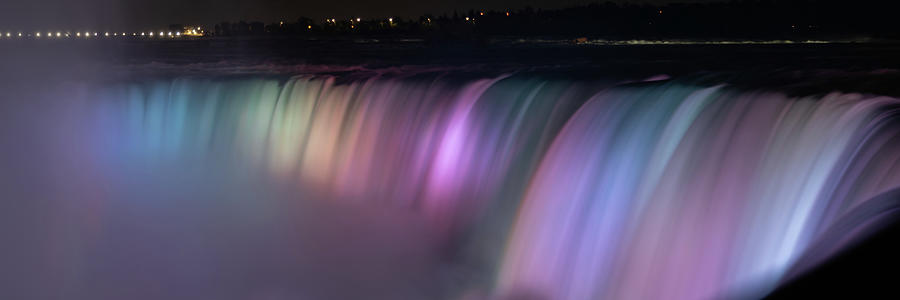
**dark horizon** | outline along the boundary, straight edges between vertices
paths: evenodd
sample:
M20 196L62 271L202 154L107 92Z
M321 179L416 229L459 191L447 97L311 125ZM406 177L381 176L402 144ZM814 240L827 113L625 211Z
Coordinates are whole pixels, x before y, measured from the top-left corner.
M496 0L482 1L466 0L450 2L438 0L419 1L403 0L391 0L376 2L359 2L351 0L343 0L304 2L294 2L282 0L241 1L235 0L210 0L188 1L163 0L159 1L143 0L134 0L124 3L108 0L88 0L75 2L59 0L36 0L0 3L0 30L42 31L47 30L144 30L172 24L192 24L211 25L226 21L259 21L267 23L294 20L305 17L317 20L329 18L347 19L359 17L367 19L393 17L411 18L426 14L440 15L473 10L517 10L529 7L536 9L558 9L596 3L640 4L661 5L672 3L694 3L723 2L719 0L626 0L604 1L569 0Z
M892 21L894 9L874 4L853 4L831 0L787 1L766 1L762 0L732 1L719 0L689 3L679 2L658 5L627 2L594 2L554 9L529 7L514 9L480 9L456 10L450 13L409 16L395 15L313 18L306 16L268 20L263 19L217 20L208 22L192 21L172 23L160 22L140 28L115 27L85 28L46 28L40 29L0 28L0 38L39 37L55 33L53 37L74 38L87 34L91 36L134 36L140 38L146 32L157 32L156 38L164 34L173 38L181 35L232 36L294 36L298 37L329 36L423 37L429 40L464 40L485 42L492 37L549 37L571 39L581 43L590 39L633 40L660 40L683 39L714 41L733 39L763 40L881 42L898 40L898 26Z

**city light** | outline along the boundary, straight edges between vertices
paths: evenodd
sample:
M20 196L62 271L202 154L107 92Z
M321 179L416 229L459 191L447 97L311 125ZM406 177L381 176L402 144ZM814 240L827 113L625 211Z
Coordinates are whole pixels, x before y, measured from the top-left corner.
M391 18L389 18L388 21L391 22L394 20Z
M308 29L312 29L312 26L310 25L308 25Z
M361 21L361 18L356 18L356 21L359 22Z
M16 32L15 36L22 37L40 38L44 39L55 38L83 37L88 38L92 36L96 37L100 36L105 37L126 37L130 34L126 32L101 32L61 31L36 31L33 33L27 34L29 33ZM203 32L200 27L185 27L183 31L161 31L157 33L151 32L141 32L139 36L146 36L148 35L153 36L157 35L161 37L165 37L167 36L173 38L177 37L196 36L203 36ZM0 32L0 38L10 38L15 35L11 30L6 32ZM132 32L130 36L138 36L138 32ZM306 28L312 29L311 24Z

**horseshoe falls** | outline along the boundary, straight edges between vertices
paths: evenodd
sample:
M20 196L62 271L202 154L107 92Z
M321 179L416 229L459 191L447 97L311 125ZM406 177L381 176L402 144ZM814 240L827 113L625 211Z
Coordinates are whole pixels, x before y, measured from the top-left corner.
M693 299L761 297L876 231L895 216L900 182L900 101L890 97L838 92L797 96L786 92L680 80L616 83L521 74L498 76L363 76L317 75L286 77L242 76L184 76L69 83L35 91L43 101L5 103L0 140L5 143L3 195L20 201L4 201L5 233L28 227L36 234L7 237L3 261L11 269L29 270L5 281L7 292L23 298L243 299Z

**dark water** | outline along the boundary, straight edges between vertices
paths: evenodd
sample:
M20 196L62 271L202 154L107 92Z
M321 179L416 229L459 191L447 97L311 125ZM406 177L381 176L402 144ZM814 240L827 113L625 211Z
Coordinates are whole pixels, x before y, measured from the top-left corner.
M90 74L112 72L116 75L153 74L231 74L388 73L407 75L411 72L429 72L452 71L464 73L481 73L494 75L511 72L538 72L542 74L584 78L631 79L663 74L673 76L759 84L768 88L794 84L806 87L804 91L815 92L837 88L876 92L882 94L896 94L896 89L887 84L879 84L895 78L900 59L896 54L900 45L844 42L826 43L725 44L619 45L576 45L564 40L534 40L498 39L484 43L447 43L437 44L418 39L323 39L319 40L210 38L201 40L154 41L148 40L4 40L0 45L5 57L0 66L13 72L4 72L3 76L11 78L20 77L25 72Z

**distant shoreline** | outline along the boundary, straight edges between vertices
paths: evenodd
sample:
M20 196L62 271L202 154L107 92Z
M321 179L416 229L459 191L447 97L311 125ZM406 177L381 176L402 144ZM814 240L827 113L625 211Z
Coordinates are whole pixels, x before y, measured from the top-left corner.
M370 43L471 43L494 44L563 45L567 44L593 46L686 45L770 45L813 44L898 44L900 40L884 38L861 37L855 38L804 38L790 39L776 38L770 39L760 38L756 39L702 38L643 38L627 39L603 38L544 36L487 36L468 39L462 38L438 38L416 35L348 35L294 36L290 35L272 36L214 36L192 37L168 37L158 38L152 37L130 36L77 38L69 37L36 37L32 36L12 37L0 37L0 43L5 43L19 41L35 41L58 42L66 41L79 42L112 42L119 41L174 42L197 41L303 41L320 42L339 41L343 42L350 41L363 44Z

